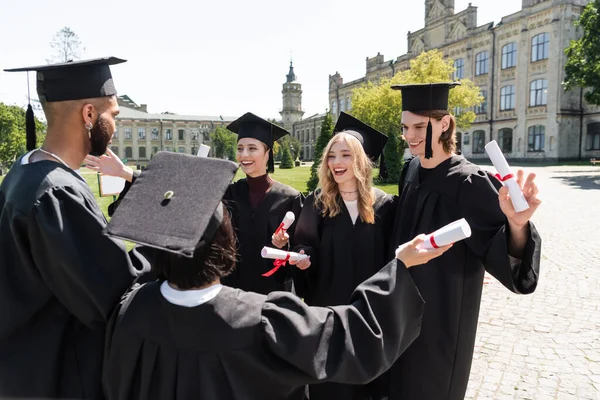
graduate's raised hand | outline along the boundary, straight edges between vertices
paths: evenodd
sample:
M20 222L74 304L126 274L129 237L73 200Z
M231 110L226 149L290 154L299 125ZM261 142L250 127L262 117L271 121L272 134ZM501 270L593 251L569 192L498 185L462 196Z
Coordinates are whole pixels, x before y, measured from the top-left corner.
M289 241L289 236L285 231L281 230L280 231L273 234L272 237L272 244L276 247L280 249L287 245Z
M511 229L520 229L525 226L541 203L542 202L538 195L539 191L535 182L536 174L531 172L525 181L524 176L524 171L520 169L518 170L516 180L523 193L526 200L529 205L529 209L521 212L516 212L510 198L509 190L506 186L499 189L499 200L500 208L506 216L511 226Z
M310 267L311 265L310 256L308 256L308 257L304 259L299 261L295 261L291 260L288 261L290 265L294 265L298 268L302 270L304 270ZM305 250L301 250L300 249L299 254L305 254Z
M420 234L412 240L399 246L396 252L396 258L404 263L404 265L408 268L419 265L425 264L431 260L439 256L452 247L452 244L434 249L422 249L418 248L418 245L423 242L427 235Z
M133 171L130 167L124 165L117 155L109 149L107 148L106 153L100 157L96 157L88 154L85 159L86 167L88 168L106 175L121 177L131 182L132 181Z

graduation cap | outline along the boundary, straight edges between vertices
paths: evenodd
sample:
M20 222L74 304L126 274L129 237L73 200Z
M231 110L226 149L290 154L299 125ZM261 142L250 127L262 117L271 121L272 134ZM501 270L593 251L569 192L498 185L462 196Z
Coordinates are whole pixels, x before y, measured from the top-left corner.
M70 61L65 63L6 69L5 72L22 72L37 71L36 81L37 91L40 101L45 102L55 102L112 96L117 94L112 77L109 66L127 61L113 57L102 58L79 61ZM32 150L36 147L35 124L33 111L30 103L27 108L26 117L27 150ZM28 76L28 98L29 96L29 73Z
M448 110L448 101L450 89L461 84L458 82L445 82L443 83L404 84L392 85L392 89L401 90L402 96L402 111L419 111ZM432 127L430 119L427 126L426 140L425 157L428 159L432 157Z
M253 138L258 140L265 144L270 149L269 151L268 172L274 172L274 167L273 146L274 142L284 136L289 134L289 132L279 126L274 124L259 117L252 113L248 112L228 125L227 129L237 134L238 136L238 140L244 138Z
M334 134L344 131L358 139L362 145L368 157L373 161L375 161L382 155L383 149L388 140L387 136L352 116L344 112L341 112L334 129Z
M239 166L230 161L169 152L158 152L136 180L114 214L105 231L108 236L130 241L187 257L192 257L196 249L204 245L210 244L222 221L224 209L221 201Z

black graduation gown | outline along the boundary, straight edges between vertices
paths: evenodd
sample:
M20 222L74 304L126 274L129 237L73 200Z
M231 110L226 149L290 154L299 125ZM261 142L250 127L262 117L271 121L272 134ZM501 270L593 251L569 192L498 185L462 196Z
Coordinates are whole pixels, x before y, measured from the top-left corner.
M134 250L130 259L123 244L112 240L102 234L106 221L85 181L74 172L54 161L43 161L22 165L20 158L5 178L0 188L0 397L101 399L101 363L106 323L112 311L139 271L151 268Z
M392 257L388 257L389 236L392 228L394 207L393 197L375 188L376 200L374 205L375 215L375 224L364 223L359 216L354 225L343 200L339 198L341 213L332 218L322 216L320 208L315 207L314 194L308 195L296 227L294 240L296 252L302 249L311 256L311 267L303 271L296 268L294 282L297 293L308 305L329 306L346 304L355 288L362 282L377 272ZM368 385L343 385L332 383L314 385L310 386L310 399L314 400L340 398L348 400L378 398L383 381L379 380Z
M422 300L407 270L401 262L393 260L354 292L348 305L335 307L309 307L293 294L285 292L273 292L266 296L224 286L216 297L201 305L189 308L174 305L165 300L160 292L160 282L149 283L131 292L109 324L103 374L103 385L108 400L197 399L259 399L263 400L304 399L304 385L317 382L363 383L372 379L390 366L419 333L423 305Z
M256 209L252 209L249 200L249 187L245 178L230 185L223 199L231 213L233 226L236 232L238 244L238 261L235 269L232 274L222 279L223 283L232 287L263 294L267 294L273 291L291 290L291 277L288 266L281 267L276 273L268 277L261 276L274 268L273 261L261 258L261 251L264 246L274 247L270 239L279 226L288 211L292 211L297 219L300 214L304 197L300 192L288 186L275 181L272 186ZM293 237L295 223L288 230L289 236Z
M410 272L426 303L421 334L390 370L390 400L422 400L463 399L467 388L474 347L484 274L486 270L514 293L529 294L535 290L539 274L541 239L533 224L529 223L530 234L522 260L516 260L508 255L507 233L508 223L499 206L497 189L501 186L500 182L460 156L454 156L428 172L426 180L419 182L419 158L413 159L405 173L394 226L392 249L421 233L430 233L447 224L464 217L471 226L472 236L468 239L457 243L443 255L418 268L411 268Z
M378 189L374 189L376 194L375 211L375 224L364 223L359 216L354 224L343 200L339 199L341 212L333 218L321 216L321 207L316 207L314 193L308 196L297 223L293 239L295 251L303 250L311 256L311 267L303 271L296 268L294 281L297 292L310 305L328 306L346 304L356 286L375 273L393 257L389 257L389 237L392 228L394 207L393 197Z

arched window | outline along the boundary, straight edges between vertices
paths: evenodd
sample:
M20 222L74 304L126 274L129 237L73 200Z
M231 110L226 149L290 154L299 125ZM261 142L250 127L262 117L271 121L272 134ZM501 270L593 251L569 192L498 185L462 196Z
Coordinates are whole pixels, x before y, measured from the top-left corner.
M530 106L532 107L539 106L547 104L548 80L544 79L539 79L531 82L530 87Z
M472 150L473 154L477 154L484 153L485 149L485 131L481 130L478 130L473 132L473 141Z
M529 127L528 132L528 152L539 152L544 151L545 147L545 126L541 125L537 125Z
M498 131L498 143L503 153L508 153L512 152L512 141L513 133L512 129L508 128L503 128Z

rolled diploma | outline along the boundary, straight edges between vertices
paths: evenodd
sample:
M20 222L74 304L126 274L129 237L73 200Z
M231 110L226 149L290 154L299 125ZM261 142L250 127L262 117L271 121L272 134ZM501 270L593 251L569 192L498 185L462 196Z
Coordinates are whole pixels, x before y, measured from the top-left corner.
M467 238L471 236L471 230L467 221L464 218L453 222L443 227L428 235L422 243L416 247L420 249L431 249L448 245ZM399 247L395 253L397 258L399 251Z
M511 172L509 166L496 141L492 139L485 147L487 153L498 173L502 178L502 183L508 188L511 201L516 211L519 212L527 210L529 206L515 178L513 177L506 179L504 177L511 175Z
M289 211L288 211L285 216L283 220L282 219L283 229L285 230L289 229L289 227L293 224L295 220L295 216L293 212Z
M207 157L209 153L210 149L210 147L206 145L202 144L200 144L197 155L199 157Z
M301 254L293 252L288 252L281 250L273 248L267 247L265 246L261 251L261 256L264 258L278 260L285 260L289 254L290 258L288 259L291 261L299 261L304 259L309 256L305 254Z

